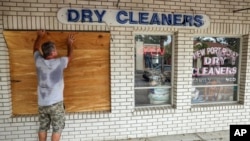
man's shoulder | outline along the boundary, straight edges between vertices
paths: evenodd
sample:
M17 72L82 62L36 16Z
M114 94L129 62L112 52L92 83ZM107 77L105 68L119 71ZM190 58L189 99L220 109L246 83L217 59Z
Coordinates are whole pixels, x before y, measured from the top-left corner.
M66 68L69 61L68 57L66 56L62 56L64 57L60 57L60 61L61 63L64 67L65 68Z
M64 61L68 61L68 57L67 56L63 56L59 58Z
M33 54L34 58L37 59L41 57L42 59L42 57L39 51L35 51Z

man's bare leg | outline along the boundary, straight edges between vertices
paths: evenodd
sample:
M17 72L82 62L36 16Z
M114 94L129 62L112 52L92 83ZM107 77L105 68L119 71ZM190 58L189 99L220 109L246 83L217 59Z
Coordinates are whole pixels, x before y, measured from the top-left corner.
M39 141L46 141L47 137L47 132L46 131L42 131L38 133L39 139Z
M60 141L61 133L52 133L52 141Z

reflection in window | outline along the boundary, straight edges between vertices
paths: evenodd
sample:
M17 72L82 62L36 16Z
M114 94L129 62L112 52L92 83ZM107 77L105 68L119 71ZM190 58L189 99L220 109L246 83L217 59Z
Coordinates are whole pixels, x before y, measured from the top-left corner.
M224 102L228 102L237 101L237 93L239 78L238 79L239 70L240 38L224 37L195 37L194 40L193 66L193 70L192 81L193 85L192 92L192 103L205 103Z
M172 62L172 35L136 35L135 38L135 106L143 106L162 105L171 103L171 74L172 66L171 68Z

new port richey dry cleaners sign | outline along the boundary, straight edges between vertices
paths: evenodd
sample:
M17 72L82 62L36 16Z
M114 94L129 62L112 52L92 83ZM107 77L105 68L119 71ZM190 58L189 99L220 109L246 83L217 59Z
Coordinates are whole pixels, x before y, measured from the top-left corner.
M96 9L74 8L60 8L57 14L57 17L60 22L64 24L98 24L96 25L105 24L111 26L165 26L174 27L197 28L204 28L209 26L209 17L205 15L201 14L197 14L170 13L152 12L142 11L117 10Z

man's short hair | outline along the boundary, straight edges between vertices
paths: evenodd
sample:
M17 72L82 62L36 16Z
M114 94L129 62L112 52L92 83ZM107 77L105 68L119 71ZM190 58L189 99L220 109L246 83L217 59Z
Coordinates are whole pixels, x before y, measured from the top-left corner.
M54 44L55 45L53 42L49 41L42 44L42 49L43 57L46 58L48 57L55 48Z

